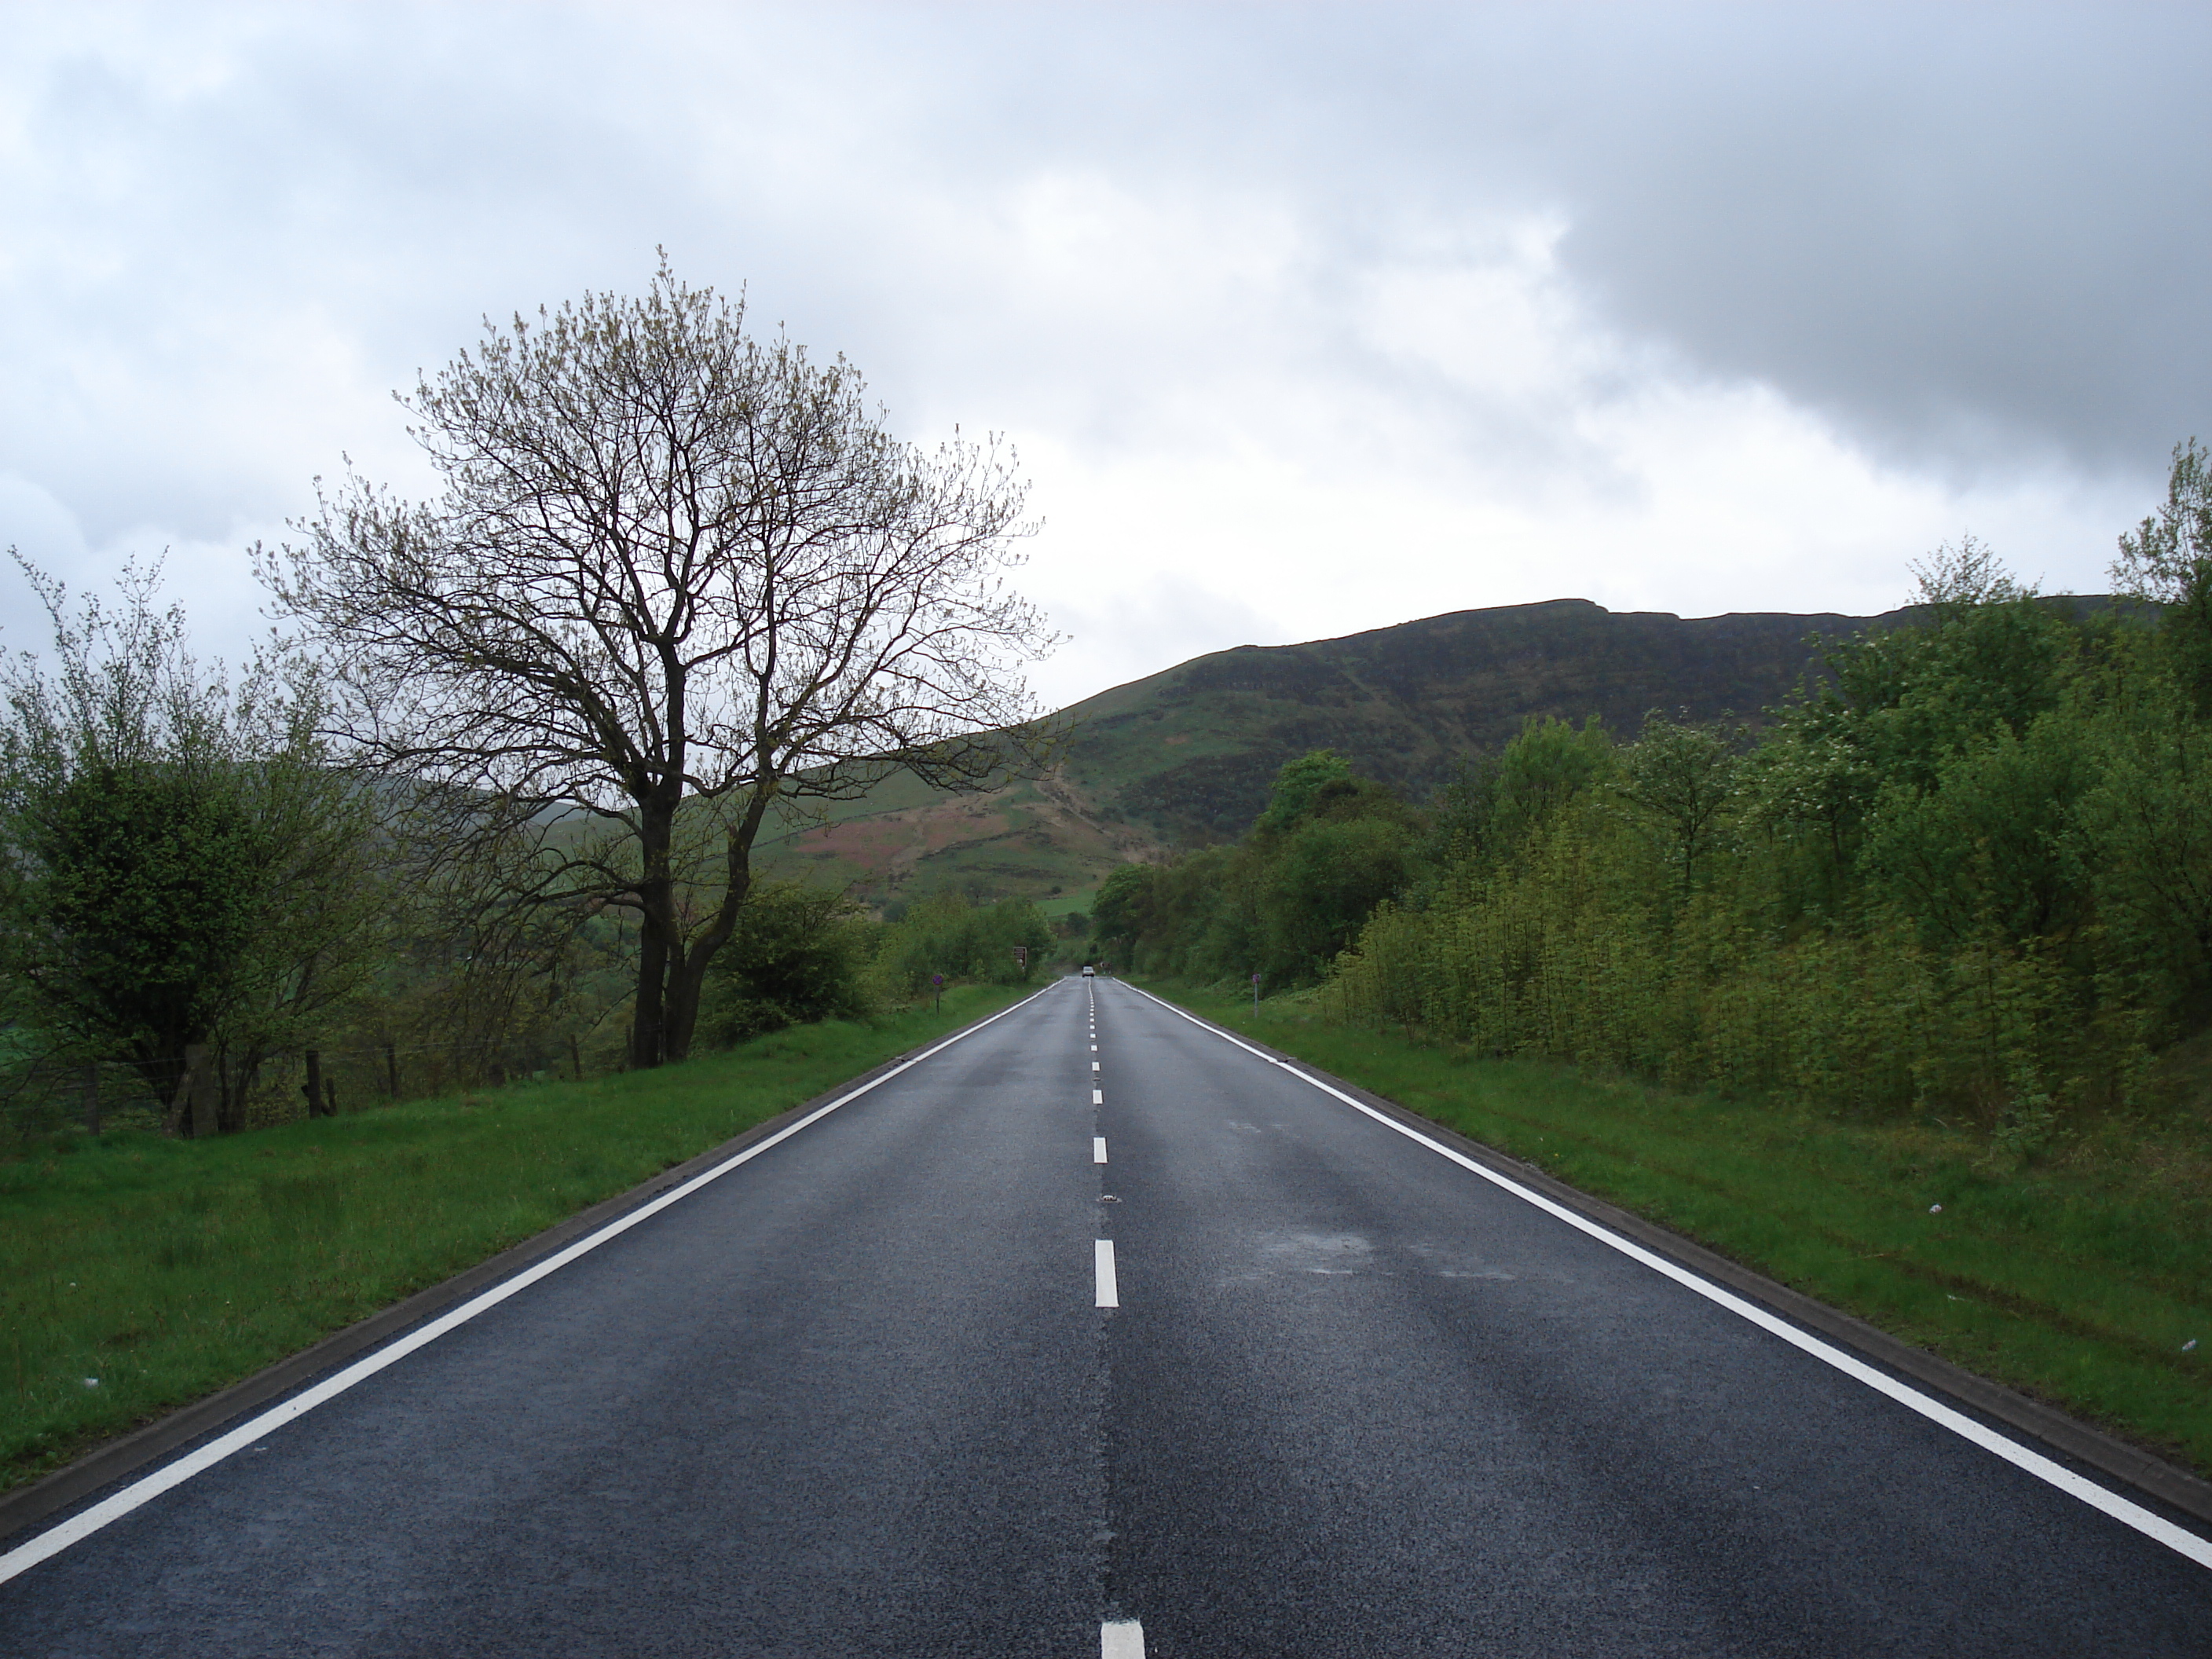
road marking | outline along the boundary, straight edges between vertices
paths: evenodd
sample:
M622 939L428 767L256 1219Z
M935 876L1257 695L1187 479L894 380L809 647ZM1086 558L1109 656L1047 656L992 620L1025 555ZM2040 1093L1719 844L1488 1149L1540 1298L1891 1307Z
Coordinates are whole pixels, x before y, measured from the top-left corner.
M1109 1238L1095 1241L1094 1266L1097 1308L1118 1308L1117 1279L1113 1242Z
M1094 1164L1102 1165L1108 1164L1107 1143L1106 1137L1096 1135L1093 1139L1093 1150Z
M1104 1621L1101 1626L1101 1659L1145 1659L1145 1645L1141 1625L1137 1620Z
M1092 1091L1092 1103L1094 1106L1103 1105L1103 1091L1095 1088Z
M1093 1053L1097 1053L1097 1049L1095 1042L1090 1045L1090 1051Z
M1046 994L1041 990L866 1082L738 1153L413 1331L121 1490L0 1557L2 1584L255 1443L649 1218L872 1091ZM1110 1255L1103 1284L1110 1291Z
M1095 1060L1091 1063L1092 1072L1097 1073L1100 1071L1100 1062Z
M1304 1082L1547 1213L1660 1273L2027 1473L2203 1566L2212 1567L2212 1540L2167 1521L1921 1391L1893 1378L1765 1310L1355 1098L1289 1062L1283 1061L1133 985L1137 994L1233 1046L1283 1067Z

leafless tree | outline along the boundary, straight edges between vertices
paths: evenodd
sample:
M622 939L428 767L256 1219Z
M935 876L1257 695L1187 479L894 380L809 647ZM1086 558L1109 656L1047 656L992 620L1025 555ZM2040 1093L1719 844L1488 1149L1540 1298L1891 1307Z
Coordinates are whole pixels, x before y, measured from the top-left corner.
M780 803L854 796L899 766L951 787L983 787L1021 754L1032 708L1021 670L1051 645L1037 611L1006 588L1024 498L1010 451L957 437L930 453L893 438L842 356L823 366L786 339L748 335L742 306L677 282L665 263L641 299L599 293L498 330L401 400L443 493L414 504L354 475L258 566L281 614L303 623L340 665L350 696L343 732L367 755L414 781L448 846L528 843L532 856L509 866L520 899L566 906L580 918L605 905L635 913L640 945L630 1063L647 1066L688 1053L705 966L730 934L749 887L753 841Z

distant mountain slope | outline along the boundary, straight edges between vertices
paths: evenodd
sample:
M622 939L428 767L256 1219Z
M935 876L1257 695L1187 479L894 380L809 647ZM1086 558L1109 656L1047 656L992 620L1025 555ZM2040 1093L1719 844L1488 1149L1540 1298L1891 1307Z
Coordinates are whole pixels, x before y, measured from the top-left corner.
M1063 712L1070 736L1055 774L981 797L945 797L902 777L813 826L795 824L762 853L770 872L844 883L873 902L957 886L981 895L1046 897L1083 892L1115 863L1237 836L1258 813L1277 768L1312 748L1334 747L1362 771L1419 796L1449 776L1456 758L1499 748L1529 715L1592 716L1626 735L1655 707L1696 719L1755 715L1784 700L1814 662L1808 635L1841 636L1903 618L1762 613L1687 619L1662 612L1613 613L1584 599L1455 612L1333 640L1217 652L1096 696Z
M1841 635L1899 618L1748 613L1689 620L1667 613L1613 613L1584 599L1456 612L1341 638L1277 647L1244 647L1202 657L1079 703L1066 712L1077 726L1066 769L1080 788L1176 844L1238 835L1263 805L1267 782L1282 763L1315 747L1335 747L1364 772L1418 794L1443 781L1457 757L1499 748L1529 715L1555 714L1577 721L1593 714L1624 735L1655 708L1701 720L1731 713L1751 717L1783 700L1814 661L1808 635Z

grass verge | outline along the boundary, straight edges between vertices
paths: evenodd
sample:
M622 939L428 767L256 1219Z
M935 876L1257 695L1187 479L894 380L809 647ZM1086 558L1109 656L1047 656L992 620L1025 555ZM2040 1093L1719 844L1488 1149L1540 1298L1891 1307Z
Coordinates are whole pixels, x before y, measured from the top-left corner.
M1327 1024L1292 1002L1264 1003L1158 983L1156 992L1680 1233L1830 1305L2212 1477L2212 1188L2203 1124L2106 1124L2029 1164L1993 1157L1986 1139L1929 1126L1844 1121L1756 1103L1674 1093L1538 1063L1468 1059L1396 1036Z
M949 990L941 1013L925 1007L868 1024L836 1022L795 1029L669 1068L564 1083L525 1084L310 1121L205 1143L167 1140L149 1133L69 1134L0 1169L0 1491L36 1478L100 1443L236 1382L400 1298L440 1281L902 1052L1007 1005L1026 991L993 987Z

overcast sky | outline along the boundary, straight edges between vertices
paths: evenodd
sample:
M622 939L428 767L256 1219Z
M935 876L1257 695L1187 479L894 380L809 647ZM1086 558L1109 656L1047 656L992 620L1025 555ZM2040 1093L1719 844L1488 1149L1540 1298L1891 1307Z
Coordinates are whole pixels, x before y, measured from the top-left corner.
M161 548L201 639L231 651L258 624L241 549L308 507L318 473L423 483L388 394L473 341L483 317L647 282L660 244L686 281L749 292L754 319L857 363L905 436L998 429L1018 444L1044 520L1022 583L1071 639L1035 678L1054 705L1211 648L1327 636L1456 609L1581 595L1617 609L1878 611L1903 599L1909 561L1970 530L2050 590L2100 590L2116 534L2153 505L2172 444L2212 425L2212 6L2191 5L27 5L0 3L0 540L79 583ZM13 573L0 586L1 644L40 642Z

